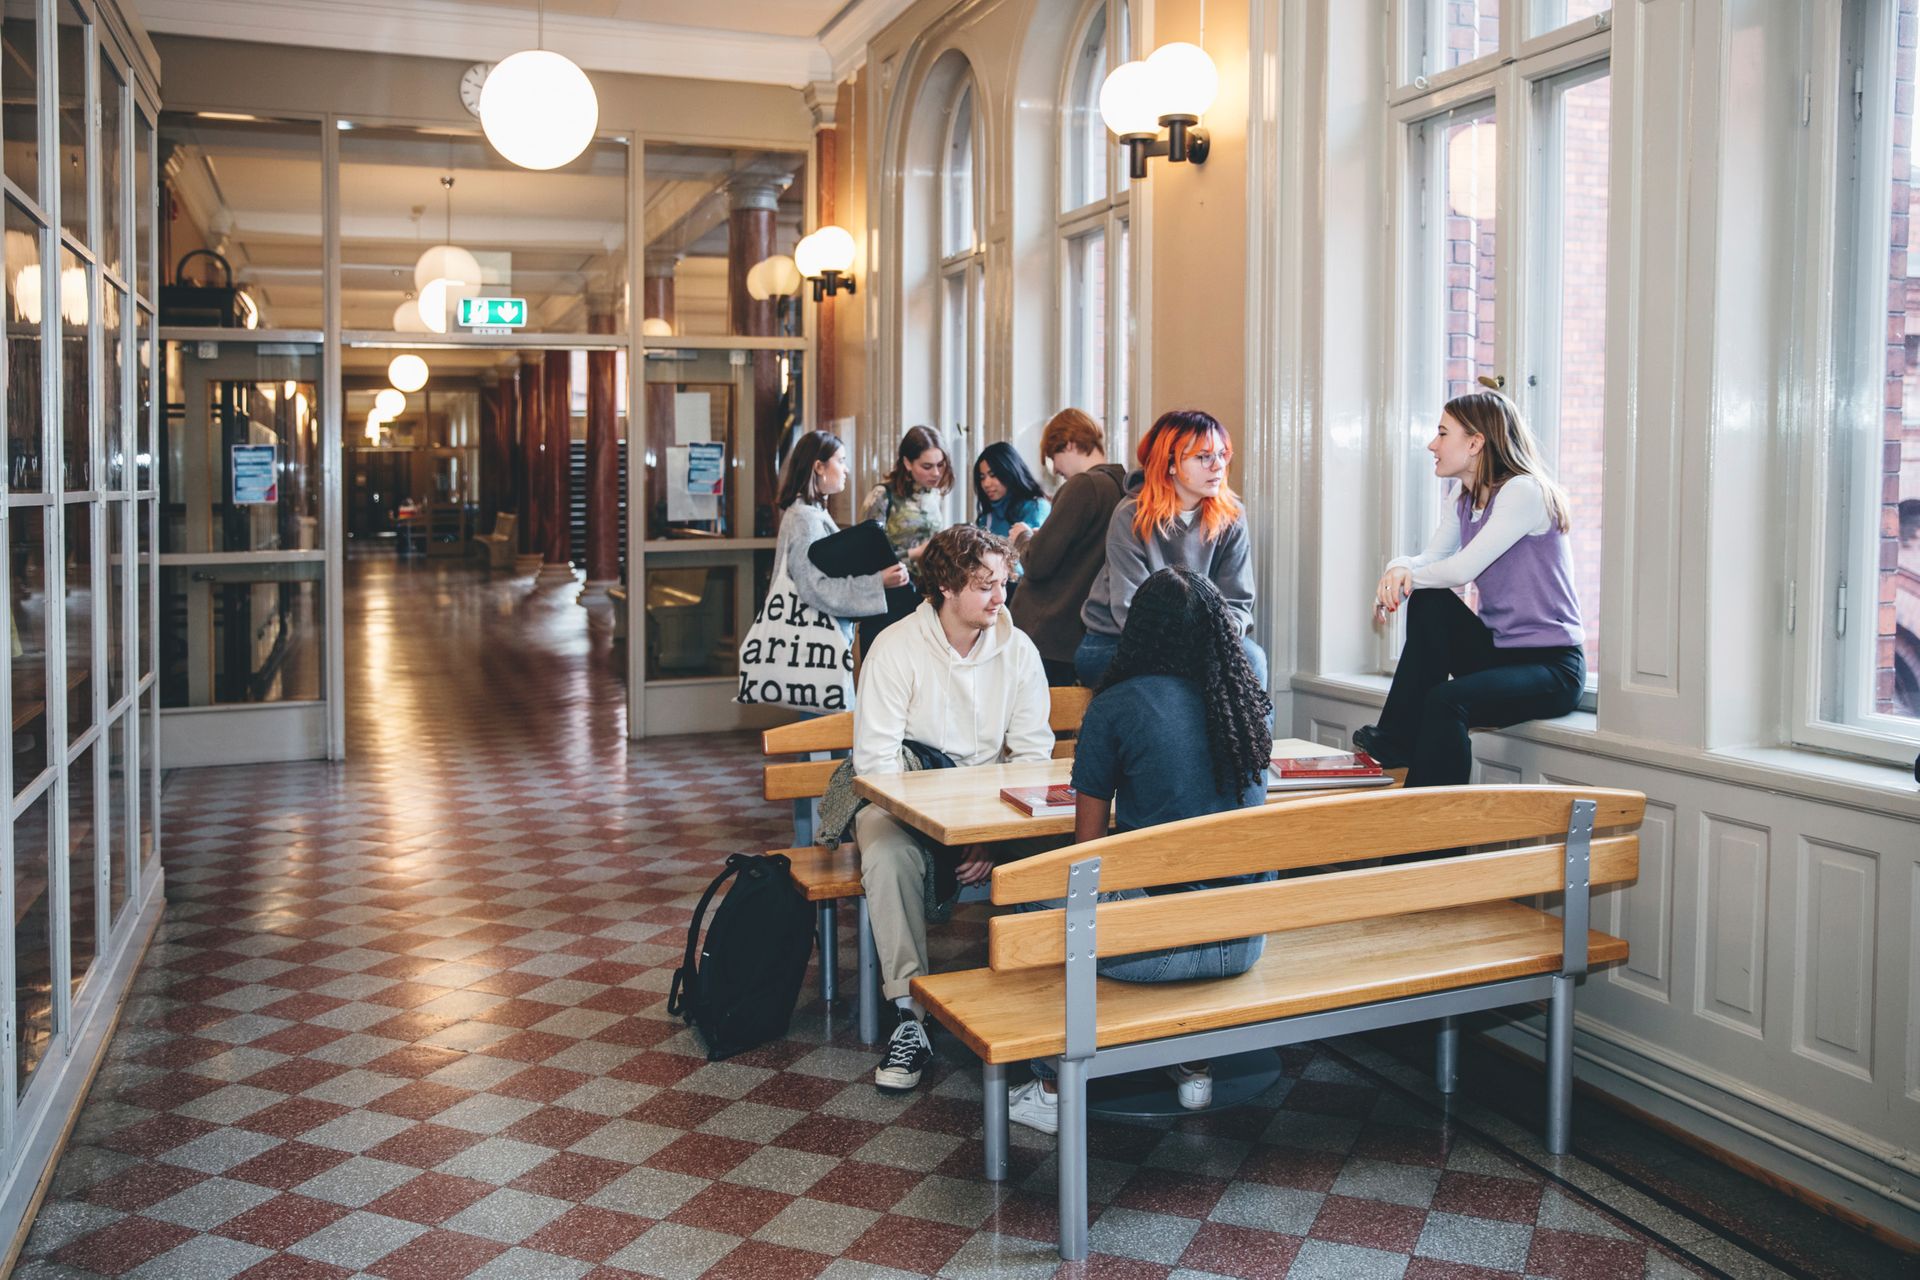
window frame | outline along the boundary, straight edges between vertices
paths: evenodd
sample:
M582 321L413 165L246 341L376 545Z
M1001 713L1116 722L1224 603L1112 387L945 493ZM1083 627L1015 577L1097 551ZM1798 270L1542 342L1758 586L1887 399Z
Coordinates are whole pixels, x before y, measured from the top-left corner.
M972 484L962 481L979 449L975 446L985 405L984 364L984 293L986 249L981 230L983 219L981 169L985 140L976 82L971 72L962 77L949 100L941 139L935 277L938 329L936 351L938 430L948 450L956 482L947 504L950 519L971 519ZM950 219L954 211L953 186L962 176L953 163L957 133L962 124L967 130L966 169L968 225L963 246Z
M1087 0L1077 17L1062 69L1059 93L1058 161L1054 205L1056 361L1055 404L1082 408L1098 417L1107 435L1107 455L1122 457L1129 446L1131 408L1139 402L1129 383L1137 374L1129 355L1137 306L1134 295L1136 274L1123 259L1133 248L1131 188L1123 153L1102 130L1106 171L1105 192L1073 206L1075 176L1073 111L1086 105L1073 97L1089 29L1095 21L1104 21L1107 66L1111 68L1134 58L1135 25L1129 0ZM1080 306L1085 299L1075 285L1075 243L1098 237L1104 245L1105 269L1098 302L1103 320L1102 381L1096 403L1088 403L1087 369L1080 363ZM1095 111L1100 85L1090 88Z
M1877 524L1853 507L1871 501L1881 449L1886 375L1886 295L1891 263L1893 85L1890 60L1864 56L1874 48L1894 49L1899 0L1846 0L1819 30L1810 83L1809 113L1814 131L1808 188L1820 196L1809 202L1807 243L1814 249L1801 370L1814 426L1800 438L1797 469L1806 495L1800 506L1799 548L1785 602L1792 674L1791 745L1908 766L1920 744L1920 724L1871 710L1872 667L1858 660L1875 635L1866 624L1877 611ZM1908 254L1920 252L1909 228ZM1848 631L1838 635L1843 609Z
M1422 127L1476 114L1490 103L1498 147L1495 217L1493 372L1534 422L1537 398L1523 376L1533 354L1557 329L1557 308L1541 294L1540 254L1551 246L1537 222L1547 195L1540 190L1538 87L1585 70L1611 74L1611 11L1523 40L1528 5L1516 2L1501 12L1501 49L1436 75L1417 77L1388 95L1388 266L1384 276L1385 312L1390 318L1390 391L1376 460L1383 504L1376 523L1387 556L1417 553L1438 514L1431 508L1415 519L1410 462L1425 445L1408 437L1417 400L1410 371L1424 333L1415 331L1416 314L1427 300L1406 286L1409 271L1424 264L1419 217L1429 182L1441 171L1437 146L1417 184L1413 167L1430 144L1416 136ZM1393 0L1387 31L1391 57L1404 60L1412 45L1413 21L1424 11L1420 0ZM1371 670L1392 674L1405 640L1403 613L1378 630ZM1579 709L1591 712L1597 709L1598 671L1589 669ZM1557 437L1550 452L1557 462Z

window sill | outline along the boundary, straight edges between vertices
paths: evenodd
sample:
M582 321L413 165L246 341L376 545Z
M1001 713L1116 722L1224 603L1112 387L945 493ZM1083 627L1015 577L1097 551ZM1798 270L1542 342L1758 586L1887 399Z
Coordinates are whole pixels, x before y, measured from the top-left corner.
M1920 791L1908 768L1796 748L1747 746L1704 750L1601 731L1594 713L1577 712L1553 721L1529 723L1497 732L1498 736L1676 772L1718 782L1757 787L1816 802L1837 804L1903 819L1920 820ZM1346 673L1330 676L1296 674L1289 685L1294 691L1377 707L1384 701L1390 678L1373 673Z

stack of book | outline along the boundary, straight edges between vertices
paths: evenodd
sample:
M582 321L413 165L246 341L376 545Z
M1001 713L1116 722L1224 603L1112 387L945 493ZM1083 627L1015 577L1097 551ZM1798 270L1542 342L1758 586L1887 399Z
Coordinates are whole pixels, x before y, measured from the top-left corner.
M1026 815L1034 817L1050 817L1074 814L1076 806L1076 790L1070 785L1059 784L1001 788L1000 795L1003 800Z
M1365 752L1351 752L1292 757L1276 756L1271 760L1267 784L1269 792L1288 790L1316 790L1355 787L1389 786L1395 779Z

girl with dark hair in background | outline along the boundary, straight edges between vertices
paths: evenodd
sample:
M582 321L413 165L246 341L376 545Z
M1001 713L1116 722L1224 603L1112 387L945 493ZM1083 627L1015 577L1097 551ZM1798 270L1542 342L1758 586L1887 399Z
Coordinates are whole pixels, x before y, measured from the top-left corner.
M907 585L908 573L904 565L895 565L882 572L848 577L830 577L820 572L806 552L813 542L837 532L837 525L826 509L827 499L843 491L850 477L843 443L830 432L815 430L801 434L789 455L778 491L777 508L783 512L778 530L776 560L783 560L801 602L836 619L850 642L853 636L852 620L886 612L886 588Z
M1136 591L1116 653L1083 719L1075 747L1072 782L1077 792L1075 841L1082 844L1109 834L1134 830L1264 803L1272 743L1272 701L1247 658L1238 617L1210 579L1197 572L1177 565L1155 571ZM1237 976L1253 966L1264 951L1265 935L1101 959L1096 970L1104 978L1147 983ZM1010 1091L1010 1119L1049 1132L1058 1132L1050 1063L1035 1062L1035 1079ZM1183 1107L1199 1110L1211 1104L1212 1080L1207 1063L1187 1063L1168 1068ZM1100 897L1111 900L1213 887L1238 880L1120 891ZM1036 903L1025 909L1050 909L1063 903Z
M904 433L896 453L896 462L885 479L867 494L859 519L879 522L900 565L906 568L915 587L920 587L919 560L929 539L949 525L944 500L955 484L953 468L940 436L931 427L913 426ZM881 630L913 612L917 598L896 590L886 607L860 621L861 650L868 651Z
M984 449L975 463L973 480L978 512L974 523L999 537L1010 537L1022 524L1029 531L1039 528L1051 511L1051 505L1038 479L1013 447L1006 442L995 442Z

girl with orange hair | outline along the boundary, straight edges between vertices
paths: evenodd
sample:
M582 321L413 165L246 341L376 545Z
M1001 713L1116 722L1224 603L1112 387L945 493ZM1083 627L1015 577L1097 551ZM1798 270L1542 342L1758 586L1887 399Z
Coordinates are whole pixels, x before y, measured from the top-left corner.
M1267 684L1266 655L1249 637L1253 619L1254 592L1249 537L1242 504L1225 481L1233 449L1226 430L1213 416L1198 410L1176 410L1163 414L1137 446L1140 470L1134 472L1108 524L1105 568L1096 576L1081 614L1087 631L1075 654L1076 675L1089 687L1097 686L1114 656L1135 593L1151 574L1168 566L1188 569L1209 579L1218 590L1239 633L1259 686Z

